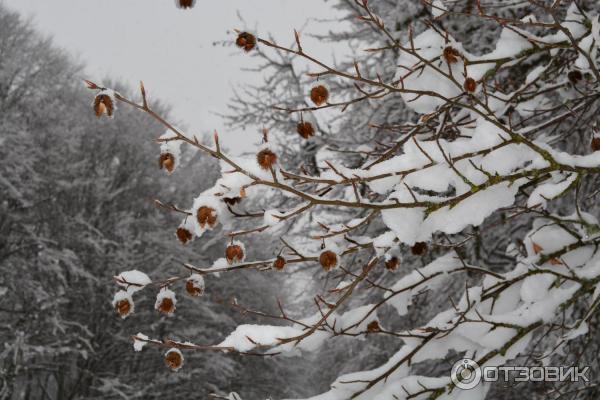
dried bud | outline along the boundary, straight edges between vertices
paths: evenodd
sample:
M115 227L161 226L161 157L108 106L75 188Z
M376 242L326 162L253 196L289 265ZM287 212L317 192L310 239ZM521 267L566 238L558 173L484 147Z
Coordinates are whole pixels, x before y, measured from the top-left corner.
M452 64L458 62L458 58L461 56L460 52L456 49L450 46L448 46L444 48L443 53L443 57L446 61L448 64Z
M378 332L381 330L379 324L377 320L372 320L367 326L367 331L372 333L377 332Z
M170 348L165 354L164 359L166 366L170 368L174 372L178 371L183 365L184 358L180 350L174 348Z
M307 139L313 136L315 132L314 128L310 122L299 122L297 126L297 131L300 136L305 139Z
M181 227L179 227L176 232L177 237L180 241L182 244L186 244L188 241L192 240L192 236L193 237L191 232L185 228Z
M217 215L214 209L207 206L203 206L197 209L197 219L199 224L202 229L207 225L212 228L216 225L217 219Z
M416 242L411 249L412 254L414 255L421 256L425 254L427 252L428 248L427 243L423 242Z
M319 261L321 265L326 272L330 271L332 268L336 267L338 261L337 258L338 258L336 253L330 250L325 250L327 251L324 251L320 254Z
M203 276L199 274L192 274L186 281L186 290L189 295L195 297L203 295L205 290L205 284Z
M276 163L277 159L277 155L270 150L268 149L262 149L257 155L257 162L262 169L267 170L268 170Z
M134 305L133 300L130 293L122 290L115 294L113 299L112 304L115 310L120 316L120 317L124 319L130 315L134 310Z
M178 8L185 9L191 8L195 5L195 1L197 0L175 0L175 3Z
M571 70L567 75L568 78L570 82L574 85L581 81L583 78L583 77L582 73L578 70Z
M175 160L174 156L170 153L162 153L160 156L159 161L159 165L160 169L161 169L165 168L169 173L173 172L175 165Z
M319 85L312 88L310 93L310 97L313 102L316 106L320 106L321 105L327 101L329 96L329 93L326 87L322 85Z
M467 92L474 93L477 87L477 83L473 78L469 77L467 77L464 83L464 88Z
M114 112L114 102L111 96L103 92L101 92L95 97L94 101L93 106L96 116L99 117L106 113L107 116L112 117Z
M168 315L173 314L176 308L176 300L174 292L167 288L163 288L158 294L155 304L155 309L160 312Z
M388 270L393 271L395 271L398 267L400 262L398 257L394 256L391 257L385 261L385 266Z
M284 257L280 256L279 256L274 260L273 264L273 268L278 269L276 270L281 270L285 267L286 261Z
M234 242L226 248L226 258L229 264L237 263L242 262L245 256L244 245L239 242Z
M594 152L600 151L600 137L594 137L591 142L591 147Z
M240 32L236 40L236 45L241 48L242 48L247 52L251 51L256 45L256 37L250 33L246 32Z

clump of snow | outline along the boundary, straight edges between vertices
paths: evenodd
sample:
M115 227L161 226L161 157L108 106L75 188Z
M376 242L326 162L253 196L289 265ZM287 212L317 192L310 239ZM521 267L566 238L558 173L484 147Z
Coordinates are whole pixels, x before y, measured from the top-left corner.
M127 292L134 293L142 289L146 286L152 283L152 282L148 275L138 270L132 270L130 271L125 271L116 276L115 279L118 285L122 287L126 288Z

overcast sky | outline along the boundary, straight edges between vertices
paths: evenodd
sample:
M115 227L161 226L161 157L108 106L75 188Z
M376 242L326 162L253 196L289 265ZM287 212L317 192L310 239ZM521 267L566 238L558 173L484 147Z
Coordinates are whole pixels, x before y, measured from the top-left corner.
M53 37L57 45L64 48L87 65L86 72L91 80L102 81L106 76L135 84L143 80L150 94L172 105L175 118L189 127L193 133L205 133L217 129L224 144L236 152L248 149L248 145L257 141L259 127L251 127L243 132L232 132L225 130L221 119L213 112L224 112L233 87L243 81L259 81L258 76L240 72L240 68L248 65L249 57L236 48L212 45L217 41L234 40L233 29L257 29L260 34L271 33L281 44L290 44L293 39L293 29L305 28L306 32L325 32L327 24L317 23L314 19L333 16L328 3L323 0L197 0L195 8L188 10L177 9L172 0L0 0L10 7L33 19L35 26L43 33ZM302 46L326 57L328 52L325 46L305 36Z

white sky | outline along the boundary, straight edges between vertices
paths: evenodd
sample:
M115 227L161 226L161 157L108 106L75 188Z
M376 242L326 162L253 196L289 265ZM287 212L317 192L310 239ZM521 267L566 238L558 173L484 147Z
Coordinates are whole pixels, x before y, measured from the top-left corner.
M192 10L178 10L172 0L1 0L9 7L33 19L34 24L42 33L53 37L57 45L64 48L85 64L89 79L99 81L106 77L122 80L136 86L141 79L152 97L161 99L172 106L176 122L186 126L195 134L218 130L223 144L234 152L247 151L252 144L258 141L260 127L247 127L246 131L232 132L226 130L221 119L212 113L226 111L226 105L232 94L232 87L244 81L259 82L260 77L250 72L240 72L241 68L249 66L249 57L234 47L213 46L213 42L236 39L231 30L249 28L262 34L271 33L278 42L288 45L293 42L293 29L304 29L308 33L324 32L327 28L326 24L315 22L314 18L332 17L332 9L324 0L198 0ZM327 47L304 35L303 47L320 56L328 55ZM245 21L239 20L238 11Z

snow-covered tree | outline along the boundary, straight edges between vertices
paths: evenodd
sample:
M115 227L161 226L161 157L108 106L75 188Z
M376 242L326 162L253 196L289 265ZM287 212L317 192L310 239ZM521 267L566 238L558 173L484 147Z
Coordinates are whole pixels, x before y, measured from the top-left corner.
M292 47L251 32L237 32L236 45L260 59L267 74L264 87L251 88L235 98L231 125L264 127L263 142L253 157L233 157L222 150L217 133L210 144L173 126L148 103L144 86L138 100L89 81L87 86L96 92L95 114L112 114L115 106L136 108L164 125L168 132L160 137L161 165L170 172L177 167L181 147L193 147L219 160L221 177L182 207L170 203L163 206L182 216L181 225L173 227L182 242L200 241L216 229L223 228L223 256L205 265L185 263L181 274L150 277L129 271L116 279L123 291L114 298L115 309L125 317L132 311L119 301L155 296L158 311L177 315L176 298L203 288L203 279L258 270L268 274L288 273L289 292L297 293L296 277L311 278L303 310L279 303L278 313L262 312L234 300L234 305L249 314L272 319L268 325L244 324L208 342L134 335L134 347L154 346L163 349L166 364L174 370L185 371L187 353L214 351L247 355L310 357L343 340L360 355L344 363L331 387L314 399L484 398L497 389L485 383L465 392L450 375L453 362L467 357L482 366L570 364L598 366L597 356L585 350L598 347L597 333L600 298L600 227L595 206L600 165L600 137L596 137L600 75L598 51L600 24L596 2L554 1L386 1L348 0L337 2L347 21L327 37L334 43L346 42L358 52L349 54L348 61L334 64L319 60L303 47L302 35L294 31ZM569 382L551 387L554 396L595 397L598 387ZM384 349L379 366L363 365L361 349ZM252 247L268 245L272 258L250 258ZM545 397L549 388L528 389L531 396Z

